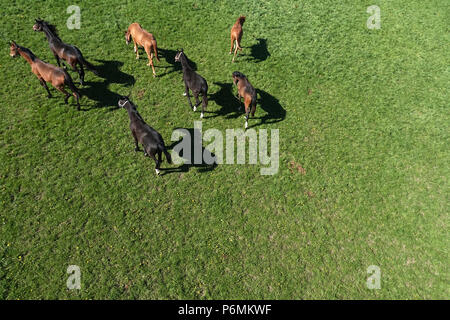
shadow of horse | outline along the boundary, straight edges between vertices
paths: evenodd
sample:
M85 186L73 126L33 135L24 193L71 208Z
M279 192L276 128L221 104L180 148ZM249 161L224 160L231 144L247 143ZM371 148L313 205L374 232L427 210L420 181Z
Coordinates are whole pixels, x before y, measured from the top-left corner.
M239 111L240 105L238 99L232 94L233 87L233 83L225 83L216 82L212 83L220 87L219 91L208 95L209 101L213 101L222 108L217 111L205 111L210 114L212 113L215 115L209 116L205 116L204 119L213 118L220 116L225 116L225 118L230 119L237 118L243 113Z
M279 102L279 100L267 92L260 89L256 89L257 95L259 98L257 102L257 108L259 107L267 113L260 117L249 118L252 119L259 119L261 123L251 125L247 128L255 127L264 124L271 124L283 121L286 117L286 111Z
M168 69L170 70L162 74L157 74L157 77L161 77L177 71L182 71L182 67L180 62L175 62L175 58L177 51L175 50L166 49L158 48L158 53L161 59L162 56L170 66L160 66L155 64L155 68L161 68ZM197 70L197 66L195 62L194 62L188 58L188 62L190 67L195 71Z
M88 97L89 99L97 102L94 108L111 107L115 107L112 109L117 109L117 102L120 98L122 96L109 90L109 85L113 83L120 84L127 86L132 86L135 82L135 77L121 71L120 70L124 63L119 61L94 60L100 63L100 65L95 65L95 67L103 81L89 82L85 82L88 87L84 87L80 89L80 93L84 96Z
M247 61L251 61L257 63L264 61L269 57L270 57L270 52L268 51L267 44L267 39L257 38L258 43L251 46L250 49L251 50L250 54L251 58L248 58Z
M187 130L188 134L190 137L190 145L186 145L186 142L183 142L184 136L181 140L173 142L167 149L173 149L180 143L184 144L179 148L183 148L178 152L173 150L178 153L178 156L182 158L185 163L176 168L160 168L162 175L179 172L188 172L192 168L198 168L198 172L202 173L207 172L214 170L217 166L215 159L217 157L207 149L203 147L202 137L200 131L195 128L177 128L174 130ZM194 155L194 151L197 147L199 152L201 149L201 161L195 161ZM204 156L215 160L212 164L205 163ZM186 148L190 148L189 153L183 154Z

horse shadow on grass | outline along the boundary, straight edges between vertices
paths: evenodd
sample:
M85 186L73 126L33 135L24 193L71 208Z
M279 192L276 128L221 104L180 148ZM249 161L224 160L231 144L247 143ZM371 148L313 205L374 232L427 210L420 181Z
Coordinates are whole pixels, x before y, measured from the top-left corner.
M244 61L257 63L265 61L267 58L271 56L270 52L268 51L267 44L267 39L259 38L257 38L258 43L255 44L249 47L242 47L248 49L250 49L250 54L242 53L239 55L247 58L241 61Z
M286 117L286 111L280 104L278 99L267 92L260 89L256 89L257 94L258 98L257 105L257 110L259 107L266 112L266 114L260 117L249 118L252 119L259 119L260 121L259 123L251 125L247 128L250 128L265 124L271 124L283 121ZM249 120L249 124L251 124L252 120Z
M216 158L215 154L210 152L209 150L203 147L202 136L200 130L193 128L178 128L174 130L186 130L190 138L190 146L188 142L182 142L182 140L176 141L166 148L171 149L178 154L178 156L182 158L185 163L176 168L160 168L161 172L161 175L180 172L188 172L192 168L197 168L198 172L202 173L209 172L213 170L217 167ZM195 161L194 154L197 147L199 153L201 149L201 157L200 161ZM205 157L212 159L214 159L211 164L205 162ZM190 148L190 154L183 154L186 148L188 148ZM181 145L174 150L174 149L179 143L183 144ZM182 146L185 147L184 149L179 150ZM181 139L185 139L188 137L185 136Z
M111 110L117 109L117 103L121 96L113 91L109 90L109 86L114 83L117 84L121 84L127 86L131 86L135 83L135 79L132 75L125 73L120 70L124 63L119 61L95 60L101 64L94 65L99 74L96 78L102 78L104 81L85 81L86 86L80 89L81 94L89 99L97 102L94 108L112 107Z
M165 73L159 74L157 74L157 77L162 77L166 75L170 74L174 72L182 71L182 67L180 62L175 62L175 57L178 51L169 49L158 48L158 54L160 58L163 57L170 66L166 66L156 65L155 63L155 68L169 69ZM197 64L188 58L188 62L190 67L195 71L197 70Z
M238 99L233 94L233 83L227 83L215 82L213 83L221 88L218 91L212 94L209 94L208 101L214 101L217 105L221 107L218 111L206 111L207 114L214 114L210 116L205 116L204 119L213 118L220 116L230 119L237 118L243 113L239 111L240 105Z

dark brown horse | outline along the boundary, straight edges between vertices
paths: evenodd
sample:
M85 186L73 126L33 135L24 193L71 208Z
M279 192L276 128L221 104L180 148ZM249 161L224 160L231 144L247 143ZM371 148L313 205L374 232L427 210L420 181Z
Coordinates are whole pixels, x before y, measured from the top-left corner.
M183 49L179 49L176 54L175 58L175 62L180 62L182 66L183 75L183 79L185 86L185 91L184 95L187 96L188 101L189 105L195 113L197 107L202 103L202 110L200 118L204 118L204 113L207 107L208 103L208 85L206 80L201 76L197 73L189 66L187 57L184 52ZM189 94L189 88L193 93L196 103L193 107ZM202 96L202 100L200 103L199 97L200 93Z
M241 38L242 40L243 31L242 27L245 21L246 17L244 16L240 16L237 20L233 26L231 30L231 46L229 54L232 54L233 48L235 44L235 48L234 55L232 60L234 63L238 48L241 52L243 50L240 46Z
M47 85L46 82L50 82L56 89L65 95L65 102L67 105L70 94L64 89L66 84L70 89L77 102L77 109L80 110L80 106L79 101L80 95L69 74L63 69L38 59L29 49L18 45L13 41L10 45L10 56L13 57L20 55L30 64L32 72L37 76L41 84L46 90L48 94L48 98L51 98L51 94Z
M80 84L83 85L84 83L84 66L91 71L96 75L99 75L95 68L92 64L85 60L80 50L75 46L64 43L59 37L57 33L56 27L43 20L36 19L33 27L33 31L44 32L48 40L49 46L58 63L58 66L60 66L60 59L64 60L71 66L73 70L79 73L80 80Z
M240 72L236 71L232 74L234 84L238 87L238 92L237 97L241 103L241 97L245 98L244 99L245 113L246 122L245 120L245 130L248 126L248 121L250 111L253 118L256 110L257 98L256 90L250 83L245 75Z
M130 129L135 142L135 151L139 151L139 142L144 147L144 155L148 156L154 160L156 164L155 171L158 176L160 173L160 165L162 162L162 153L164 153L169 164L172 163L171 155L167 150L162 136L145 122L137 110L135 105L130 101L128 97L124 96L119 99L118 106L127 110L130 121Z

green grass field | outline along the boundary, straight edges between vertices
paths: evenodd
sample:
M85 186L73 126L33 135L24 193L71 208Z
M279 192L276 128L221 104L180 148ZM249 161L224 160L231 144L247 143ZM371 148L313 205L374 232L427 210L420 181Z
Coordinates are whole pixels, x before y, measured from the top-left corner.
M205 1L85 1L78 4L81 8L81 30L69 30L66 26L68 4L61 1L2 1L0 73L1 114L0 125L0 299L418 299L450 299L448 215L449 209L449 30L450 6L447 0L417 1L330 1ZM180 68L173 60L174 50L181 46L200 74L208 80L210 99L203 130L243 128L244 120L233 95L231 73L239 69L263 93L255 117L248 122L255 129L280 129L280 167L277 175L260 176L261 165L182 166L179 171L156 177L153 161L135 152L126 111L116 108L118 95L130 95L144 119L161 133L168 146L174 128L192 128L200 116L187 106ZM106 79L86 71L87 86L81 87L83 111L77 112L72 97L65 106L62 95L52 88L53 98L49 99L23 58L9 58L9 39L31 49L42 60L56 64L44 35L31 29L38 16L57 25L61 39L80 48L86 59L98 67ZM158 78L153 78L144 53L137 62L132 47L125 44L124 31L135 20L157 37L161 62L155 62ZM234 65L229 54L229 31L239 14L247 15L242 43L243 51ZM366 8L376 3L381 9L381 30L368 30ZM78 265L81 270L81 290L69 290L66 286L68 265ZM371 290L366 287L369 265L381 267L381 290ZM79 87L78 74L69 71ZM164 161L162 167L179 168Z

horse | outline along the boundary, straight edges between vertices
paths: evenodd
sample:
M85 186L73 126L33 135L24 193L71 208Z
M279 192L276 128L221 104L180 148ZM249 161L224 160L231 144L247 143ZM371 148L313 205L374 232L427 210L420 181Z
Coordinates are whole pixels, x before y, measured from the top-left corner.
M132 23L128 28L128 29L125 33L126 44L128 45L132 39L134 43L134 51L136 54L136 59L140 59L139 58L138 46L143 46L147 54L149 62L147 65L152 67L153 77L157 77L153 63L153 51L158 62L160 62L157 52L157 43L155 37L150 33L141 27L140 23Z
M169 164L172 163L171 155L168 153L162 137L158 132L146 123L138 112L135 105L132 103L128 97L124 96L118 100L118 106L127 110L130 121L130 129L135 141L135 152L139 151L139 143L141 143L144 149L144 155L152 158L156 164L155 172L158 176L160 173L160 165L162 162L162 153L164 153ZM158 160L156 157L158 154Z
M242 39L243 31L242 27L246 19L246 17L244 16L240 16L236 21L231 30L231 46L229 54L232 54L233 48L234 44L235 45L235 49L234 54L232 61L233 63L235 60L238 48L241 52L243 50L242 49L240 45L241 39Z
M80 95L71 78L65 69L54 66L39 59L27 48L19 46L13 40L10 45L10 56L14 58L20 55L30 64L32 72L37 76L41 84L46 90L48 94L48 98L52 97L46 82L50 82L58 91L62 92L65 96L64 100L67 105L68 99L70 95L64 88L66 84L70 89L77 102L77 109L80 110L80 106L79 101Z
M257 96L256 91L250 83L245 75L238 71L232 73L233 82L238 87L238 93L236 97L241 103L241 97L245 98L244 99L245 113L246 122L245 120L245 129L249 128L248 127L248 121L250 111L253 118L256 110ZM251 106L251 111L250 109Z
M33 30L37 32L44 32L48 40L49 46L57 62L58 66L60 66L60 59L65 60L71 67L75 72L78 72L80 79L80 84L84 85L84 66L93 73L98 76L99 74L93 65L86 60L83 56L80 50L75 46L64 43L59 37L55 26L43 20L35 19L35 23L33 26ZM78 70L77 64L80 68Z
M203 77L198 74L189 66L187 58L184 53L183 49L178 49L175 57L175 61L181 63L182 67L183 75L183 79L185 86L185 91L184 95L187 96L188 101L190 106L193 110L195 112L198 106L202 103L202 110L200 118L204 118L204 113L207 107L208 101L207 93L208 89L207 81ZM193 107L190 99L189 92L189 88L193 94L197 104ZM199 101L199 94L203 95L202 96L202 102Z

